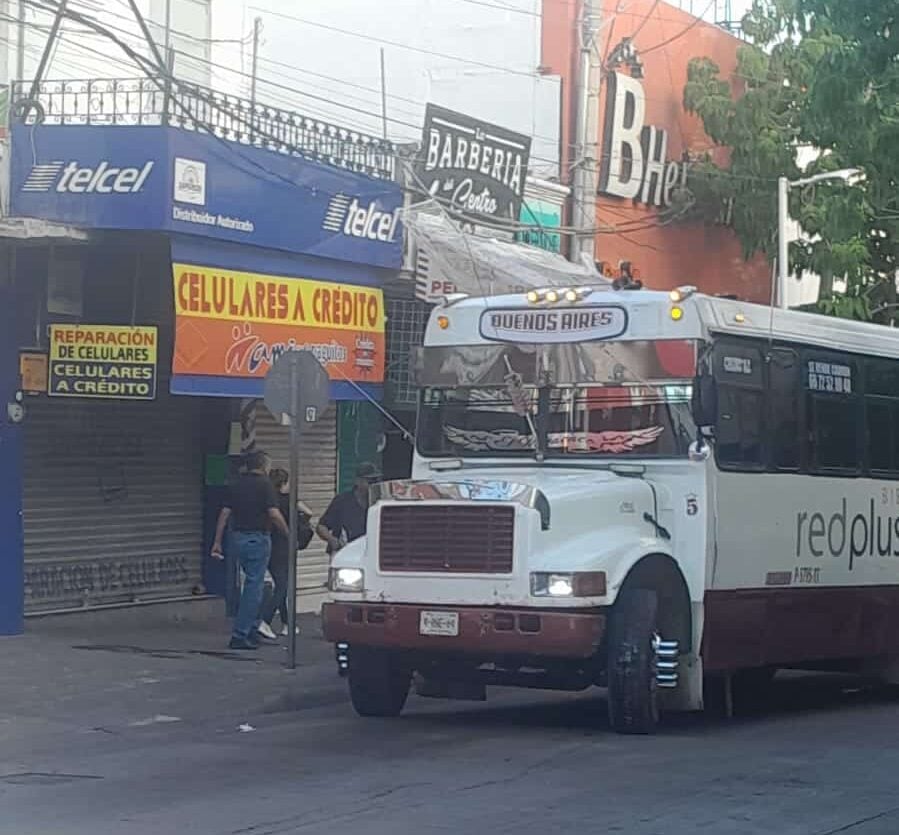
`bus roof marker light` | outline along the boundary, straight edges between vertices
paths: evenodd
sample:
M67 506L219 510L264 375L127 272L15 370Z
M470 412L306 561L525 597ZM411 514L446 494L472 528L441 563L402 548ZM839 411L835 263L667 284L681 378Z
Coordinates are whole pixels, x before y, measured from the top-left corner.
M538 304L541 298L540 292L536 290L530 290L526 295L527 301L531 304Z
M573 288L565 291L564 297L567 302L575 303L581 299L581 295L579 291Z
M683 317L684 313L682 308L678 306L673 306L670 310L670 317L674 322L680 321Z
M697 287L687 285L672 289L669 294L670 300L674 303L679 303L684 301L697 292Z
M447 330L450 325L450 321L449 317L443 315L437 316L437 321L438 327L442 330Z
M736 313L734 316L735 323L739 324L743 324L745 321L745 315L742 313Z
M559 293L553 289L548 289L545 294L544 297L547 302L554 304L559 301Z

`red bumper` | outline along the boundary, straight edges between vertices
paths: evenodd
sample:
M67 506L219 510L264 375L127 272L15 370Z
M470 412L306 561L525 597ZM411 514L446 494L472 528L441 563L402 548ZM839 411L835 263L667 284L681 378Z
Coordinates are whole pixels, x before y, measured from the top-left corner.
M440 652L458 652L484 655L506 654L568 658L587 658L595 653L601 641L605 626L605 616L597 612L550 611L530 609L458 607L439 605L348 603L326 603L323 608L323 628L325 637L329 642ZM459 635L451 636L420 635L419 626L421 611L440 611L457 612L459 616Z

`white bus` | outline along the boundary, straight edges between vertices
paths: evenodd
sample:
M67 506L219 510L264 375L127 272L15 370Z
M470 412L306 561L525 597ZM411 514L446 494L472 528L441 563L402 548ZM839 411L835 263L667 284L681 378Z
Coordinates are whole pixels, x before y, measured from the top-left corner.
M367 537L344 548L332 561L330 599L323 611L325 635L334 642L355 708L362 715L398 715L414 679L421 695L483 699L487 684L573 690L607 686L611 724L618 732L651 733L662 710L701 710L704 678L796 667L849 668L895 678L899 639L899 335L889 328L701 296L689 288L667 292L585 289L450 300L431 315L419 368L422 391L412 480L380 484L372 491Z

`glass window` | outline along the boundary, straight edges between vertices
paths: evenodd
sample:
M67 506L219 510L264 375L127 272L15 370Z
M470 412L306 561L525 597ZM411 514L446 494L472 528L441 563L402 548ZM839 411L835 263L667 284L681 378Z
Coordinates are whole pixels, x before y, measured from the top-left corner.
M868 468L873 471L888 472L896 470L895 423L898 416L896 402L886 399L869 397L866 401L866 440Z
M867 395L877 395L895 398L899 398L899 361L873 359L866 362L866 381L865 390Z
M691 408L692 386L673 384L657 386L599 386L579 387L553 392L549 417L547 452L548 456L593 454L604 455L682 456L686 454L695 434Z
M509 455L533 457L536 446L532 428L536 411L536 389L524 388L517 396L530 401L529 414L520 414L520 404L513 403L513 395L503 388L461 388L457 389L425 389L422 396L417 437L420 454L427 456L505 456Z
M813 355L807 354L804 359L804 370L807 414L809 419L809 435L810 465L812 469L858 471L861 466L861 455L859 447L859 422L862 418L859 409L856 362L847 356L835 355Z
M721 467L734 469L759 469L766 465L763 440L765 423L764 364L761 350L751 345L723 341L715 346L714 365L717 384L717 418L715 432L717 461Z
M729 386L720 386L718 394L718 420L716 428L716 447L719 464L726 467L758 469L764 465L763 442L763 419L764 399L762 390Z

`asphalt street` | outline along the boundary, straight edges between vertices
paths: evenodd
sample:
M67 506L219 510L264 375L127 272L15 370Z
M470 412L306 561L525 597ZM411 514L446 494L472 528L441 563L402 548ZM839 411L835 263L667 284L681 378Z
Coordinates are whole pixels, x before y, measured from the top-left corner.
M320 697L247 706L215 700L215 710L203 711L203 691L196 677L185 694L167 708L180 714L149 714L152 704L135 702L120 710L121 693L109 685L96 711L81 703L90 690L45 703L50 708L0 708L0 834L5 835L117 835L199 833L214 835L458 833L466 834L576 832L657 835L708 833L715 835L895 835L899 830L899 698L837 677L777 680L769 703L730 721L714 716L680 716L655 737L619 737L607 730L602 693L574 696L494 690L486 705L412 699L400 720L361 720L354 716L324 651L299 670L298 689L315 682ZM142 674L151 693L194 663L210 665L202 679L227 681L233 675L246 676L247 661L226 656L187 660L158 652L120 675ZM133 662L129 654L108 649L87 653L81 645L64 660L68 672L81 663L98 664L97 670ZM0 681L10 682L9 654L0 654Z

